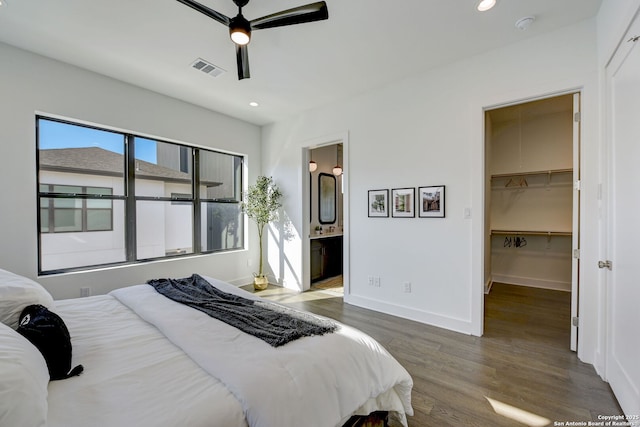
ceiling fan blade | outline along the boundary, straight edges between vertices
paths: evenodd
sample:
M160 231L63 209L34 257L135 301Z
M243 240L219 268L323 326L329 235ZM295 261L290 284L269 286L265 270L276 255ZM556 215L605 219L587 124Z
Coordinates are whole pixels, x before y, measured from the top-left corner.
M179 2L194 9L215 20L221 23L226 26L229 26L231 19L225 15L199 3L192 0L176 0Z
M238 79L241 80L246 78L250 78L248 51L247 45L236 45L237 67L238 75Z
M325 1L322 1L282 11L276 13L252 20L250 23L252 29L264 29L310 22L328 19L328 9Z

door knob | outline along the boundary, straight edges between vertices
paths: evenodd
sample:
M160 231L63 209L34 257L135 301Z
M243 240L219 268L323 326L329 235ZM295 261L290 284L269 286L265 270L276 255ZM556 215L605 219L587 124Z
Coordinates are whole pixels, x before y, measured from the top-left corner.
M598 267L602 269L602 268L606 268L610 270L612 269L612 262L609 260L605 260L607 261L598 261Z

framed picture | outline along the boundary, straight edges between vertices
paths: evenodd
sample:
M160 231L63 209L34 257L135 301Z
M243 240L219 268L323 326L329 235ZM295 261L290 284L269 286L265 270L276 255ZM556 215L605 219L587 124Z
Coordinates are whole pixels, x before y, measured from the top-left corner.
M414 204L415 206L415 188L400 188L398 189L392 189L392 217L415 217Z
M388 202L388 198L389 192L386 189L382 190L368 190L368 217L389 217Z
M419 187L418 192L418 205L419 217L427 218L431 217L438 218L445 218L445 185L441 186L435 186Z

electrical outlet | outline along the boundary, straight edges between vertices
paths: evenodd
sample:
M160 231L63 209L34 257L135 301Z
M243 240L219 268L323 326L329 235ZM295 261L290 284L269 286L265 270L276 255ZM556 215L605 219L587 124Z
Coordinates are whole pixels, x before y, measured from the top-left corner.
M404 292L406 293L410 293L412 292L411 283L409 282L404 282L403 284Z
M83 297L88 297L91 295L91 291L89 287L82 287L84 288L80 288L80 296Z
M379 276L375 276L377 277L374 277L374 286L376 287L380 287L381 285L381 281Z

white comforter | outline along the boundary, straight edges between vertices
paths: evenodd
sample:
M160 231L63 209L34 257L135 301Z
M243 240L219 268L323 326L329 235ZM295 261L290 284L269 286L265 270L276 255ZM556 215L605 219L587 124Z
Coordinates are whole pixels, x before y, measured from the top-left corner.
M100 312L101 319L91 318L92 308L77 310L70 300L58 302L57 307L70 330L74 341L74 364L83 363L86 371L80 377L49 383L49 426L162 426L281 427L339 427L354 414L365 415L376 410L389 410L396 425L407 425L405 414L413 415L410 400L412 381L405 369L377 342L362 332L342 324L337 332L322 336L306 337L276 348L235 328L161 295L147 284L114 290L110 295L77 300L85 305L96 300L93 314ZM260 299L229 284L206 277L209 282L224 291L256 299ZM101 348L107 335L108 348Z
M112 296L104 295L56 302L56 313L62 316L72 336L74 366L80 362L86 369L81 376L49 382L47 427L247 427L240 403L219 380L205 373L190 357L169 341L153 326L147 323Z
M360 331L344 325L337 332L321 336L301 338L284 346L276 348L235 328L181 304L172 301L158 293L149 284L116 290L111 293L145 320L157 327L167 338L179 347L206 371L223 382L241 403L249 425L255 427L291 426L328 427L339 425L363 405L376 406L371 400L379 397L387 409L411 415L410 395L412 381L406 370L378 343ZM225 292L235 293L250 298L254 296L226 283L210 278L205 279Z

